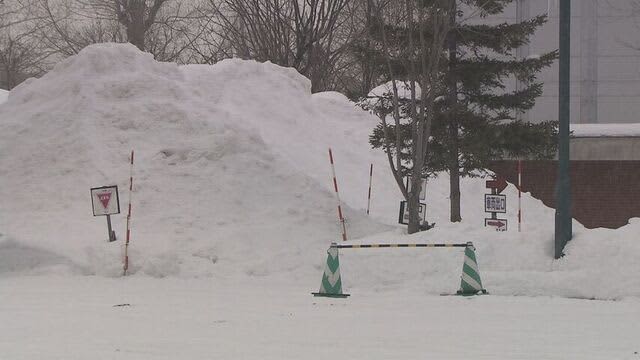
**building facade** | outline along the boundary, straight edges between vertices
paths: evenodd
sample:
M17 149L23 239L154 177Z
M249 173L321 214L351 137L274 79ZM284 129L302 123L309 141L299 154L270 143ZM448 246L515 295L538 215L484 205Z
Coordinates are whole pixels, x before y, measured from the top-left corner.
M572 7L571 28L571 123L639 123L640 108L640 0L575 0L570 2ZM518 57L526 57L557 49L559 44L558 25L558 0L515 0L500 17L478 20L490 22L508 22L526 19L541 14L548 14L548 21L534 36L528 45L518 49ZM538 79L544 83L544 93L537 101L534 108L521 117L532 122L558 119L558 62L541 73Z

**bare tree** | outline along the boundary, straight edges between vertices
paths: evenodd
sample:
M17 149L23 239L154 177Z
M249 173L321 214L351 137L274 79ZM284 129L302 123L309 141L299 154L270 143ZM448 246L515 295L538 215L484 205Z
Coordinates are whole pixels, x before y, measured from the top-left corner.
M348 19L343 16L348 5L348 0L209 0L208 17L212 20L207 24L210 30L210 44L217 44L227 56L234 56L262 61L270 61L283 66L293 67L312 80L314 90L328 88L326 83L346 48L344 38L350 34L340 28Z
M52 53L41 47L36 38L32 36L33 32L26 32L15 35L9 33L0 36L0 72L3 74L0 77L3 80L5 89L10 90L21 82L30 77L40 76L46 71L47 65L45 61Z
M454 0L405 0L401 17L402 21L395 20L393 24L386 23L384 19L389 19L391 15L383 13L386 7L382 2L377 4L376 23L371 27L379 47L370 51L384 63L391 90L383 94L375 95L379 98L372 109L381 118L382 146L385 150L391 170L398 186L408 203L409 211L409 220L408 233L419 232L421 225L419 214L419 197L431 135L431 129L435 114L435 100L437 92L442 85L440 62L443 55L443 46L450 28L450 15L453 10ZM405 175L409 176L410 190L403 181ZM387 120L387 114L392 116L394 124L390 125ZM408 134L403 134L402 128L409 128ZM408 121L410 126L404 126L403 121ZM408 153L403 150L409 148Z
M37 0L40 15L43 19L41 27L41 36L48 42L50 47L67 56L75 54L89 44L104 42L130 42L141 50L151 52L160 61L180 61L193 42L202 31L198 31L197 23L194 18L198 3L181 0Z
M37 0L37 10L42 20L39 25L39 35L49 48L64 56L70 56L76 54L87 45L104 42L126 42L126 37L120 24L114 18L110 18L104 14L92 12L87 9L79 7L79 3L74 0Z
M32 1L26 0L8 0L0 3L0 86L7 89L11 89L29 77L41 75L45 70L47 66L46 60L51 53L43 46L39 38L35 35L35 24L40 20L32 11Z
M143 51L146 51L145 42L145 36L155 22L159 13L162 8L170 0L76 0L76 6L74 10L77 14L81 14L87 18L93 17L102 20L117 20L124 27L127 41L131 43Z
M35 15L31 13L32 1L30 0L0 0L0 30L21 25L38 19Z

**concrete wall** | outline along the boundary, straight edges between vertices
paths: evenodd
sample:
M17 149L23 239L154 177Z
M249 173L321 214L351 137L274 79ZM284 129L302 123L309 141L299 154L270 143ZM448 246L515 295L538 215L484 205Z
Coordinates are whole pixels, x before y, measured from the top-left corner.
M629 47L634 45L640 48L640 6L633 7L636 0L618 0L608 1L586 0L574 1L572 3L571 34L571 123L640 123L640 55L640 51ZM519 16L533 16L549 13L549 21L536 33L528 47L522 54L538 54L558 48L559 39L558 28L558 0L516 0L501 16L483 19L473 19L469 21L493 23L514 22ZM535 106L524 118L534 122L549 120L557 120L558 108L558 63L543 71L539 78L544 84L544 93ZM581 116L581 106L590 108ZM595 116L588 113L595 110ZM591 98L597 94L596 100ZM586 97L580 95L585 92Z
M594 160L617 160L621 161L640 160L640 137L584 137L580 138L572 138L570 142L570 154L571 160L579 160L583 161Z

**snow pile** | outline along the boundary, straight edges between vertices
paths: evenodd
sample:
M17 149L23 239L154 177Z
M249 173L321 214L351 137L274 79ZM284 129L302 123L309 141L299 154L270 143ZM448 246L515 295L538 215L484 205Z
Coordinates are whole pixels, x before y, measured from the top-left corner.
M255 62L228 60L214 66L184 66L158 62L129 45L112 44L88 47L77 56L67 59L40 80L31 79L14 90L10 99L1 109L0 162L1 179L0 232L26 249L44 249L63 256L75 265L70 271L114 275L119 273L120 244L106 244L105 217L92 218L89 187L119 184L122 209L126 209L129 149L136 149L132 252L133 270L156 276L243 273L250 275L265 275L307 266L336 235L334 195L328 191L329 172L327 150L333 136L338 143L349 138L349 126L365 134L369 116L326 97L311 97L309 81L293 70ZM351 216L353 236L388 228L366 219L362 213ZM114 228L123 239L125 215L114 216ZM318 141L300 138L311 130ZM285 261L273 262L273 256L281 252ZM36 265L20 265L16 270L31 269ZM338 130L331 125L339 121L345 123ZM313 176L328 184L321 186ZM305 248L305 256L288 256L302 253Z
M463 179L462 224L449 224L448 179L444 175L428 182L428 221L438 223L434 230L409 236L396 223L400 195L393 180L384 154L370 149L367 138L378 120L337 93L310 94L310 82L293 70L255 61L225 60L213 66L182 66L157 62L131 45L104 44L91 46L63 62L41 79L28 81L11 91L11 97L0 109L0 255L1 274L69 273L119 275L125 215L114 216L114 226L121 241L108 244L104 217L92 217L89 187L118 184L122 209L126 209L128 192L128 153L136 149L133 202L132 272L137 275L193 277L206 276L218 280L261 278L270 283L287 283L302 291L315 290L319 284L329 243L340 238L327 149L333 148L339 185L348 223L348 236L356 242L475 242L485 287L495 294L540 295L610 298L640 295L640 279L627 275L640 272L640 246L633 240L640 227L637 221L619 230L586 230L575 223L576 236L567 249L567 258L553 261L553 211L528 196L522 197L525 221L522 234L516 232L515 206L518 193L512 185L507 188L509 232L497 233L484 227L483 197L484 179ZM343 282L349 291L409 291L432 294L457 291L463 258L460 249L398 250L344 250L341 255ZM373 193L370 218L365 215L370 162L374 164Z
M7 100L9 92L5 90L0 89L0 104L4 103Z

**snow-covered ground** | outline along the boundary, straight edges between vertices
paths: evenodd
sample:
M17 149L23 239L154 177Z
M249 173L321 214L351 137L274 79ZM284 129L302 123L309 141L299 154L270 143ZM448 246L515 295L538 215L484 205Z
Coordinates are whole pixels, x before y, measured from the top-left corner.
M474 298L419 296L400 290L380 293L365 290L347 300L316 298L309 295L307 287L258 279L243 282L196 279L154 279L136 276L125 279L113 279L97 277L47 277L5 278L0 283L0 291L3 295L0 307L1 330L0 349L3 359L256 359L264 360L297 359L321 360L330 359L556 359L639 359L640 301L633 299L618 301L590 301L561 298L485 296Z
M516 232L517 189L511 185L506 189L509 231L501 234L484 227L484 179L462 180L462 224L448 224L448 180L445 173L428 183L428 218L437 228L408 237L396 222L400 198L383 153L371 150L367 138L377 118L357 108L339 93L310 94L310 82L293 70L255 61L225 60L213 66L182 66L157 62L131 45L93 45L63 62L41 79L27 81L11 91L11 97L0 108L0 291L7 298L0 305L0 340L0 351L10 359L95 358L326 358L474 358L635 358L640 276L639 218L619 230L588 230L574 222L574 237L562 260L553 260L553 210L523 194L523 232ZM405 242L475 242L483 283L493 296L465 299L438 296L457 291L463 258L460 249L343 250L340 255L344 289L353 296L345 300L316 299L308 293L318 289L329 243L341 239L327 148L332 147L350 243ZM133 148L135 156L130 277L121 278L125 214L112 217L119 241L108 244L104 217L92 217L90 187L118 184L122 210L128 206L128 155ZM371 216L366 215L369 166L374 164ZM613 300L618 301L582 301L570 298ZM132 306L111 307L122 302Z

